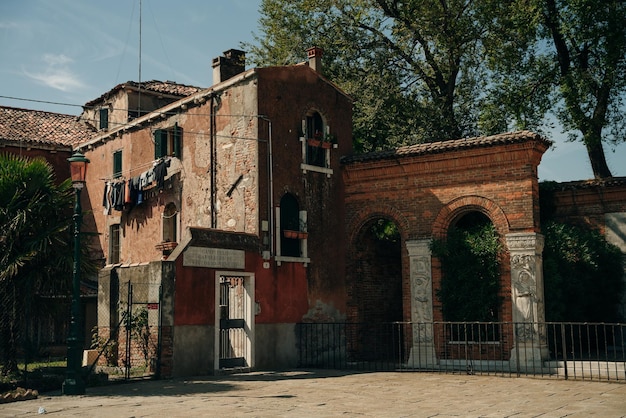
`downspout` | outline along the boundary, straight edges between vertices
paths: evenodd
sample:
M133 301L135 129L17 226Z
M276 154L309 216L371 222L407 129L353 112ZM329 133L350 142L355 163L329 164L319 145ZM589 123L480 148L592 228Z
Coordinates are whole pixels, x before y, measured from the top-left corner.
M211 227L216 230L217 226L216 196L217 189L216 182L216 125L216 103L215 96L211 94L210 109L210 156L211 162L210 166L211 192L210 202L211 208Z
M258 119L264 120L268 122L268 154L267 158L268 168L268 182L269 186L268 191L268 210L269 228L268 235L270 247L270 257L275 256L274 245L275 247L274 236L274 215L273 192L273 165L272 142L272 124L270 119L266 116L262 115L258 115Z
M274 256L274 235L273 237L274 229L274 215L273 192L273 166L272 143L272 125L271 120L267 119L269 126L268 130L269 132L268 145L269 149L268 154L269 165L268 169L269 183L269 200L268 198L269 206L269 229L270 251L270 257Z

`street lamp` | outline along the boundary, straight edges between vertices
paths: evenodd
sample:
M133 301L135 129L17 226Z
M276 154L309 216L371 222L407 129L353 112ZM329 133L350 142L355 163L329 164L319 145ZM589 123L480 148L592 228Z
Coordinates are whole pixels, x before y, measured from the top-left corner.
M75 202L73 218L74 224L74 253L73 276L73 286L69 335L67 339L67 367L62 389L63 395L80 395L85 393L85 384L82 374L82 355L84 339L82 329L82 313L80 301L80 229L82 221L82 211L80 199L80 195L85 183L87 166L90 162L80 151L76 151L68 160L70 168L72 183L75 193Z

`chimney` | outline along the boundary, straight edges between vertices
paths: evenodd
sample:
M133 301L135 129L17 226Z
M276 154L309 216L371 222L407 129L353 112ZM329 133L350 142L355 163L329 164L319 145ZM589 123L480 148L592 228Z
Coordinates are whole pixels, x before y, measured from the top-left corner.
M322 49L318 47L312 47L307 50L308 60L308 64L310 68L317 72L321 74L322 72L322 65L321 61L323 53Z
M231 49L224 52L223 56L214 58L212 61L213 75L213 84L217 84L245 71L245 52L240 50Z

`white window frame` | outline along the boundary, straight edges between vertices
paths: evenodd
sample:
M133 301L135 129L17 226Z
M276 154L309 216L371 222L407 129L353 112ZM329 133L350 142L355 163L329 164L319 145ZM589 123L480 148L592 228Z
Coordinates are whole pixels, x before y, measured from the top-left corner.
M276 223L275 227L276 251L275 260L279 266L284 262L301 262L306 268L311 261L308 255L308 238L304 238L300 239L300 249L301 257L283 256L281 254L281 241L282 237L281 235L280 212L280 208L279 206L275 208L275 215ZM307 211L301 210L299 213L300 224L307 225Z
M325 167L322 167L310 164L307 164L307 147L308 145L306 136L307 128L307 121L305 117L302 121L301 131L304 136L299 138L301 144L302 162L300 166L304 174L308 171L318 172L326 174L329 179L333 173L333 169L330 168L331 164L331 148L324 148L325 154ZM324 127L325 135L330 135L330 127L324 123ZM337 144L333 144L332 148L337 148Z

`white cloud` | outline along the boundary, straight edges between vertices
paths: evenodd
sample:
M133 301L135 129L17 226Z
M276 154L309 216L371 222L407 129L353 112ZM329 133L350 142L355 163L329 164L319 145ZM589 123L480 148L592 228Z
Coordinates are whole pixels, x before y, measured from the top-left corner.
M55 66L59 65L60 66L68 64L74 61L70 58L62 54L58 55L50 54L44 54L43 59L44 62L51 66Z
M62 54L57 55L53 54L44 54L42 58L44 65L43 71L35 73L24 70L25 75L34 80L49 87L66 92L78 89L83 89L85 85L76 74L74 74L68 66L74 61L72 59Z

